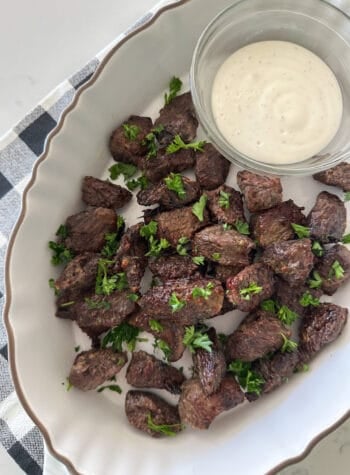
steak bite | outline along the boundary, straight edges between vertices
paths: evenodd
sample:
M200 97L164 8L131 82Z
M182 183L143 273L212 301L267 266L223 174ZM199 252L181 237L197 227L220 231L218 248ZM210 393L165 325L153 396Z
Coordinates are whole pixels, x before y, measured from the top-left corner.
M340 200L336 195L323 191L318 196L314 205L307 218L307 224L310 229L311 236L321 242L326 243L340 241L345 231L346 225L346 209L343 201Z
M187 424L196 429L208 429L210 425L217 416L223 412L231 409L244 401L244 395L235 379L231 377L225 377L222 381L218 389L214 394L208 395L205 394L199 379L191 379L186 381L182 387L182 391L179 402L179 411L182 424Z
M196 255L201 255L210 260L218 262L220 264L228 266L248 266L251 261L250 253L255 247L254 242L248 237L241 234L235 230L224 230L221 225L215 225L206 228L196 233L193 240L193 248Z
M140 230L142 226L142 222L128 228L126 232L122 237L120 243L116 256L116 263L114 267L114 272L125 272L129 288L131 292L138 292L140 288L142 278L146 269L148 260L145 255L148 249L147 243L140 235Z
M172 99L170 103L166 105L160 110L159 115L155 122L155 126L163 126L164 130L159 134L159 139L162 144L167 144L172 141L173 137L176 135L180 135L185 142L190 142L194 140L196 136L198 126L198 122L192 100L191 93L187 92Z
M190 168L192 168L195 162L195 156L193 151L188 149L181 149L175 153L168 154L165 147L158 150L156 157L144 157L140 162L140 167L145 177L152 183L156 183L166 177L172 172L178 173Z
M344 246L340 244L336 244L335 246L325 251L324 256L320 259L319 259L315 269L318 272L322 279L322 290L328 295L333 295L350 277L350 251Z
M208 212L204 209L203 217L203 221L201 221L192 213L192 207L186 207L179 209L175 209L170 211L162 212L156 215L153 219L158 223L157 234L158 238L164 238L176 249L179 239L184 237L190 239L194 236L194 234L205 226L209 224L209 217Z
M160 426L167 425L172 432L175 433L180 432L183 428L179 417L178 408L169 404L162 398L150 392L134 390L129 390L125 399L125 411L129 423L137 429L144 432L153 437L158 438L165 434L160 430L156 430L156 426Z
M223 185L213 190L204 192L208 198L208 202L207 204L212 220L219 223L227 223L233 225L237 222L246 222L243 207L243 202L241 193L226 185Z
M348 309L339 306L331 303L321 303L320 305L309 310L308 314L303 319L300 329L300 337L299 350L302 356L302 362L307 362L326 345L334 341L341 333L347 321L348 313Z
M229 172L230 166L230 162L216 150L212 144L208 143L204 145L203 152L197 152L196 157L195 172L196 178L202 188L208 190L212 190L224 184Z
M93 252L97 252L101 250L105 243L105 235L116 230L116 226L117 214L111 209L99 207L97 208L89 208L67 218L65 225L66 224L68 236L64 239L64 243L67 248L72 250L77 253L80 253L88 251Z
M97 268L100 255L88 252L85 252L73 258L66 266L63 270L59 278L55 282L55 286L58 292L70 291L68 292L71 293L91 288L95 283L97 272Z
M255 312L247 316L239 326L228 338L226 343L225 352L226 360L231 361L237 359L246 362L250 362L263 357L270 353L275 351L282 347L284 340L283 335L288 338L292 335L289 328L285 327L282 323L276 316L269 312L260 309Z
M279 243L269 245L264 251L261 259L263 263L269 265L277 275L281 277L291 285L296 286L302 285L306 280L312 270L314 263L314 256L311 249L311 239L299 239L301 240L279 242Z
M161 281L165 282L171 280L182 278L187 278L192 276L198 272L198 266L194 264L190 256L183 256L176 255L172 256L162 256L155 259L149 262L149 267L153 274L158 277Z
M234 276L227 279L226 286L227 290L226 295L229 301L240 310L248 312L254 309L264 300L272 296L274 292L274 275L271 269L267 266L261 263L256 263L246 267L240 272Z
M127 203L131 201L133 195L129 190L118 185L89 176L83 178L82 189L82 200L88 205L98 207L110 208L115 210L124 207Z
M197 200L200 195L200 188L198 183L184 176L180 176L179 180L182 181L184 193L179 197L178 193L169 189L164 181L156 184L155 184L144 190L139 191L137 195L137 200L140 205L149 206L157 203L165 210L182 207Z
M221 348L214 328L210 328L207 332L207 334L212 343L211 350L210 352L201 348L195 350L193 357L194 370L199 380L205 395L209 395L217 391L226 372L226 363L224 354Z
M93 294L89 297L79 301L74 305L75 319L80 328L93 339L102 333L112 328L117 326L125 320L127 316L131 314L135 309L136 305L128 298L129 292L125 291L124 292L116 291L108 296L98 296Z
M153 356L143 351L137 351L132 354L132 358L128 367L126 374L126 381L132 386L138 388L151 388L164 389L174 394L179 394L182 383L185 381L185 377L181 371L174 367L169 365L164 362L157 359Z
M275 289L275 297L278 302L281 306L285 306L294 312L300 317L304 315L307 310L307 307L305 307L300 304L300 300L304 294L308 292L314 298L320 298L323 293L320 288L316 288L312 289L307 284L303 284L296 287L292 287L289 283L280 278L276 278Z
M341 162L336 166L322 172L313 175L314 179L328 185L335 186L341 188L345 192L350 191L350 164L345 162Z
M141 157L147 153L148 148L145 139L147 135L151 132L153 126L151 118L131 115L129 119L120 126L114 130L110 138L109 145L110 151L114 159L114 160L126 163L131 163L138 166ZM128 126L132 126L131 133L128 133Z
M154 287L148 290L141 298L138 303L144 313L153 318L158 319L162 322L164 320L171 320L178 323L178 325L191 325L205 319L213 317L219 314L223 305L224 291L221 285L218 281L201 278L195 279L180 279L166 282L165 284ZM193 296L193 291L197 288L209 289L210 294L207 298L201 297Z
M252 213L271 208L281 203L282 201L282 188L280 178L259 175L245 170L237 173L237 183L243 194L248 210Z
M228 278L236 276L236 275L244 269L244 266L225 266L221 264L216 264L215 267L215 278L221 282L222 283L226 285Z
M265 247L278 242L292 240L294 237L294 231L291 225L292 224L306 225L306 219L302 211L305 208L298 207L291 199L274 207L256 214L252 216L251 220L252 232L254 237L260 246Z
M92 349L78 354L75 359L69 375L69 382L74 386L84 391L95 389L100 385L117 374L127 362L127 353L115 352L110 349Z

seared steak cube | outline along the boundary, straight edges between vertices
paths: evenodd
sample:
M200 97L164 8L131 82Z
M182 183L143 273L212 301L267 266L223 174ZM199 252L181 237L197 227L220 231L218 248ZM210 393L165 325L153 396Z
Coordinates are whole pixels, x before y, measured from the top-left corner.
M345 246L338 244L330 249L326 250L324 255L318 262L315 269L320 275L322 279L322 290L328 295L333 295L338 289L341 286L350 278L350 252Z
M175 255L173 256L162 256L155 259L149 262L149 267L152 272L155 276L159 277L161 281L165 282L171 280L182 278L187 278L192 276L198 272L198 266L194 264L190 256L183 256Z
M170 209L182 207L197 200L200 195L200 188L198 183L182 175L181 180L183 184L184 195L180 197L175 191L170 190L164 182L157 183L144 190L139 191L137 195L137 200L140 205L149 206L157 203L164 209Z
M148 149L145 140L146 136L150 133L153 126L151 118L146 117L134 116L130 116L126 122L114 130L110 138L109 146L111 154L116 161L138 165L141 157L145 155ZM128 133L128 129L131 125L131 134Z
M160 135L160 141L164 143L169 143L175 135L180 135L185 142L192 142L196 136L198 124L190 92L187 92L176 97L168 104L161 109L159 117L155 120L155 126L164 126L164 131Z
M195 255L201 255L210 260L218 262L220 264L230 266L243 266L248 265L251 261L250 255L255 246L254 242L248 237L235 230L224 230L221 225L215 225L206 228L201 231L196 233L193 240L193 247Z
M244 266L227 266L220 264L216 264L215 267L215 278L221 282L226 285L228 278L236 276L236 275L244 269Z
M294 231L290 225L293 224L306 225L306 219L302 212L303 208L298 207L291 199L272 208L268 209L252 216L251 223L253 235L261 247L264 247L282 241L292 240L294 237Z
M158 396L149 392L134 390L129 390L125 399L125 411L129 423L137 429L144 432L153 437L158 438L165 434L160 430L156 430L155 427L165 425L169 426L169 429L174 433L180 432L182 427L178 412L178 408L169 404L164 400Z
M69 380L72 385L84 391L95 389L100 385L117 374L123 367L127 361L127 355L124 353L119 353L115 352L110 349L92 349L90 350L81 352L76 357L70 372Z
M160 213L153 219L158 223L158 229L157 234L158 238L165 238L176 249L179 239L184 237L190 239L192 238L194 234L209 223L208 211L204 210L203 221L201 221L193 214L192 207L186 207Z
M282 188L280 179L277 177L271 177L259 175L245 170L237 173L237 182L239 187L243 193L248 210L252 213L271 208L282 202Z
M310 229L311 236L321 242L326 243L340 241L344 233L346 226L346 211L344 203L337 196L324 191L318 195L318 196L315 204L307 218L307 223Z
M314 263L314 256L311 249L311 239L299 239L301 240L285 241L270 245L266 248L262 256L262 262L270 266L274 272L285 280L290 284L294 286L302 285L306 280L312 270Z
M273 273L269 267L261 263L256 263L246 267L240 272L234 276L227 279L226 286L227 290L226 295L229 301L241 311L250 311L257 307L262 301L272 296L274 292L274 277Z
M221 223L227 223L233 225L238 222L246 222L243 207L243 202L241 193L226 185L223 185L213 190L205 192L208 198L208 204L207 204L212 220Z
M348 309L331 303L323 303L318 306L312 308L304 318L300 330L300 340L299 349L302 355L303 362L310 360L310 359L326 345L334 341L341 333L347 321L348 313Z
M214 189L224 184L229 172L230 166L230 162L216 150L212 144L208 143L205 144L203 152L197 152L196 157L195 172L196 178L202 188L209 190Z
M319 288L310 288L308 284L304 284L294 287L293 287L287 282L280 278L276 278L275 291L275 298L281 306L285 306L289 308L293 312L297 313L298 316L302 317L307 310L308 309L300 304L300 300L305 293L310 293L313 298L320 298L324 292Z
M73 258L66 266L63 270L59 278L55 282L55 286L59 292L69 291L70 293L90 288L95 285L98 262L101 257L97 254L85 252Z
M185 149L181 149L175 153L168 154L165 147L164 149L159 149L155 157L145 157L141 160L140 165L144 175L151 182L155 184L167 176L172 172L178 173L190 168L192 168L195 162L195 156L192 150Z
M138 303L144 313L152 317L161 321L166 320L172 320L176 322L180 325L190 325L195 324L201 320L213 317L220 313L223 303L224 292L221 285L218 281L201 278L199 279L180 279L166 282L165 284L154 287L148 290L141 298ZM196 288L210 289L210 294L207 298L194 296L193 293Z
M126 379L129 384L137 388L151 388L164 389L174 394L179 394L181 386L185 379L181 371L176 368L169 365L164 362L157 359L153 356L143 351L138 351L133 353L129 366L126 373Z
M105 243L105 235L108 233L112 233L116 228L117 215L112 209L104 208L98 207L100 208L89 208L67 218L66 224L68 235L64 241L65 246L77 253L85 252L86 251L97 252L101 250Z
M226 363L224 354L221 348L214 328L210 328L207 332L207 334L213 344L212 344L210 352L202 348L196 349L193 355L193 361L195 373L197 375L202 386L203 391L207 396L217 391L226 372Z
M101 207L115 209L115 210L124 207L132 198L132 193L121 186L89 176L83 178L82 189L82 200L88 205L96 207Z
M340 187L345 192L350 191L350 163L342 162L334 167L314 175L313 176L314 179L328 185Z
M247 362L253 361L263 357L270 353L275 351L282 347L284 340L282 334L286 337L290 337L291 333L290 329L285 327L278 318L272 314L263 310L259 310L254 313L249 315L231 335L227 339L225 350L226 360L231 361L236 359Z
M217 416L223 412L231 409L244 401L244 395L235 379L231 377L225 377L222 381L218 389L214 394L206 395L199 380L195 379L187 380L182 387L182 391L179 402L179 411L182 423L196 429L208 429L210 425Z

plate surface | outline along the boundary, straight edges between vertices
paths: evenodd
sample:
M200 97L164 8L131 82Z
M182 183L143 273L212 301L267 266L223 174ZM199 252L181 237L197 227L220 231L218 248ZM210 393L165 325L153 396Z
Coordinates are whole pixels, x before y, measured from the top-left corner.
M7 304L5 318L9 335L11 364L16 388L24 407L41 429L51 450L75 472L93 475L131 474L154 475L180 475L223 473L233 466L236 474L261 475L287 460L300 455L312 440L346 415L350 399L350 326L346 327L341 337L314 360L308 373L295 375L288 384L253 404L246 404L218 418L209 431L201 432L188 430L174 439L154 440L132 429L125 419L122 395L92 392L66 391L63 385L75 355L74 348L77 344L88 347L88 343L72 323L55 318L54 299L48 288L48 279L58 272L51 266L47 243L66 216L84 208L80 199L80 182L84 175L105 176L111 159L107 148L108 138L112 129L132 113L156 115L170 77L174 75L187 76L193 49L201 31L213 16L230 4L233 0L192 0L182 2L174 8L166 8L162 14L114 49L92 80L79 96L52 135L47 150L36 169L25 195L23 211L11 242L7 263ZM294 199L308 211L321 187L310 178L283 178L284 197ZM223 320L215 319L216 324L232 331L242 316L233 312ZM134 200L123 212L129 226L141 216ZM333 300L343 306L349 306L348 286L344 286ZM235 184L233 166L228 183Z

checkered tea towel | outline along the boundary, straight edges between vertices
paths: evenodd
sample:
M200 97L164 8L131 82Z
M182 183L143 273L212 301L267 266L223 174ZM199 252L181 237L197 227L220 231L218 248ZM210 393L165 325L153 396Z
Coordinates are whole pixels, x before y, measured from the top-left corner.
M4 300L4 264L8 241L12 230L20 213L22 194L24 189L30 178L33 166L43 151L47 135L56 125L63 111L71 102L79 87L88 81L107 52L129 33L147 21L165 4L173 2L162 1L128 30L117 38L93 59L80 71L61 84L50 94L31 112L0 140L0 314L2 315ZM7 337L2 318L0 324L0 441L9 454L27 475L39 475L43 474L44 456L43 439L38 429L24 411L17 398L12 382L8 364Z

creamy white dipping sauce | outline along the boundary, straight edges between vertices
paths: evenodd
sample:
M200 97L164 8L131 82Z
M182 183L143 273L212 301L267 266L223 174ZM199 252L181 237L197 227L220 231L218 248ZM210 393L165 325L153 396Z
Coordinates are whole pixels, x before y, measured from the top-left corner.
M342 119L343 105L341 89L333 72L320 58L310 51L293 43L281 41L265 41L248 45L236 51L220 66L214 81L212 93L212 106L214 118L218 128L227 141L240 152L255 160L268 163L281 164L298 162L311 157L319 152L329 144L338 130Z

